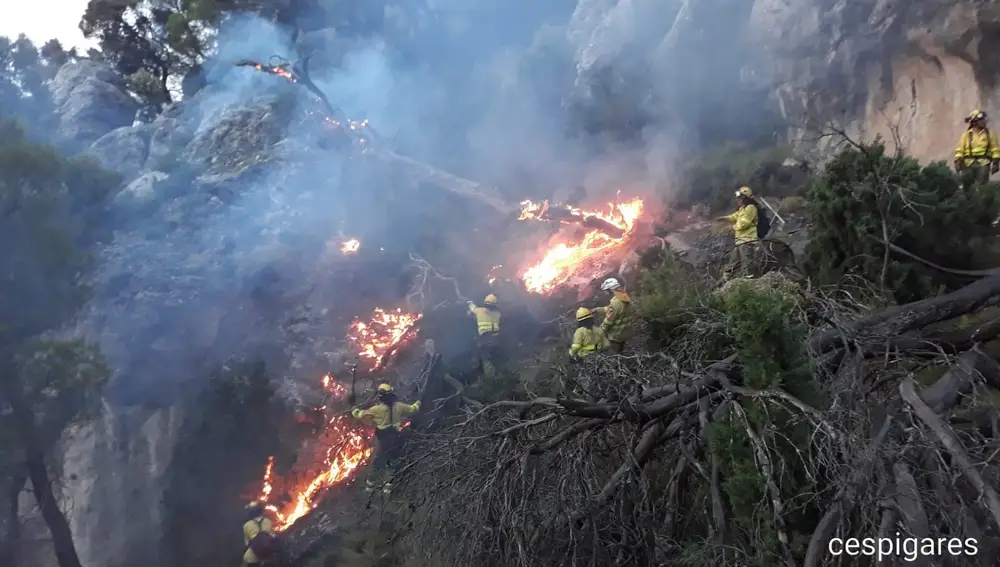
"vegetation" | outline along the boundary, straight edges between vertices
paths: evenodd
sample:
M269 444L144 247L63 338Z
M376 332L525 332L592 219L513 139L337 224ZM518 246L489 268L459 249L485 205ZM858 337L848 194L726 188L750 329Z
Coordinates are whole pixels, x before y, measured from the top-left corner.
M836 285L849 276L876 283L885 294L895 301L903 303L934 295L939 289L948 289L967 281L899 258L883 243L890 242L943 266L968 269L980 267L983 260L997 260L984 256L983 240L995 233L992 223L1000 213L1000 200L996 185L963 189L960 179L943 162L922 166L915 159L900 155L889 155L882 143L869 146L849 146L837 155L807 190L807 207L814 229L801 262L815 284Z
M164 532L170 540L179 544L168 548L170 562L178 564L224 564L241 553L241 542L234 536L245 519L242 507L233 503L247 503L257 497L263 475L269 457L275 457L275 475L281 475L293 464L301 436L291 429L295 423L281 402L277 399L264 363L258 360L230 360L200 382L192 404L188 402L172 457L165 495L165 513Z
M91 265L82 244L93 234L87 215L97 194L109 190L99 186L112 178L95 168L62 158L53 148L30 142L18 124L8 121L0 122L0 237L4 240L3 273L9 276L0 280L0 363L5 377L0 383L0 405L1 453L10 457L2 463L6 519L18 517L19 502L15 496L29 479L42 516L51 533L59 567L76 567L80 565L66 519L53 492L48 461L57 441L66 427L93 409L108 373L98 352L84 343L38 339L67 321L87 298L88 291L81 279ZM0 563L14 565L19 551L18 521L6 520L0 544Z
M750 186L757 193L775 201L780 198L800 194L806 189L811 173L805 164L785 165L790 153L789 148L769 147L755 149L743 143L729 142L708 151L685 172L683 182L677 190L670 193L674 205L681 208L689 208L697 204L708 206L711 213L733 208L735 189L742 185Z
M993 433L945 419L973 388L987 393L961 409L961 422L977 423L992 414L1000 365L980 351L966 349L1000 334L989 315L968 322L977 305L1000 294L997 275L969 287L893 250L883 284L882 262L857 258L883 249L866 241L881 232L882 218L866 219L861 210L882 211L890 240L903 248L964 268L981 259L974 245L995 217L991 186L962 190L956 177L938 164L925 167L876 145L846 147L797 197L813 221L808 263L814 283L809 292L776 272L720 285L669 255L649 253L633 297L646 326L643 339L629 357L604 357L570 369L556 362L554 373L591 387L542 393L527 387L516 401L462 398L464 409L412 442L411 469L397 488L413 510L379 510L392 516L393 550L415 567L431 560L440 565L545 565L566 562L605 565L821 565L829 537L879 533L880 528L944 537L972 521L983 531L998 529L1000 518L973 520L964 510L987 510L974 502L982 489L991 495L998 471L988 466L981 475L967 465L987 458ZM950 255L933 235L950 232L952 225L964 241ZM899 312L876 310L887 295L896 302L915 301ZM887 503L879 488L888 482L907 490ZM885 356L887 340L894 365L871 364ZM915 493L923 503L917 512L905 506ZM908 375L913 369L925 369L918 385ZM966 565L981 564L980 556L960 558Z

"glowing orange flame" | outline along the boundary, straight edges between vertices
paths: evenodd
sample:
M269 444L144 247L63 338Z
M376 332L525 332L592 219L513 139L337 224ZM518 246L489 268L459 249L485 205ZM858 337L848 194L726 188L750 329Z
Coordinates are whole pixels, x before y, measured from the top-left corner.
M360 241L356 239L350 239L345 241L341 245L341 251L345 254L349 254L357 252L360 248Z
M283 531L314 508L325 490L350 478L356 470L370 458L373 450L371 444L373 432L346 415L341 414L328 419L323 430L311 446L320 450L309 455L301 455L297 462L303 462L302 469L291 479L281 479L283 491L291 500L280 504L271 501L275 485L273 473L273 457L269 459L262 482L262 486L258 499L275 518L275 531ZM327 375L322 378L323 389L337 397L343 397L348 390L345 386L334 381L331 376Z
M365 323L356 319L351 325L348 337L357 348L359 352L359 356L373 360L376 367L380 366L385 356L391 353L399 345L415 333L414 325L422 318L421 314L404 313L401 309L397 309L393 312L387 312L381 309L375 309L369 322Z
M558 242L545 252L541 260L523 271L521 276L527 290L534 293L546 293L580 275L593 265L594 261L601 258L621 246L628 240L643 209L643 201L639 198L628 202L609 205L609 212L587 211L576 208L567 208L569 215L583 220L594 218L603 221L623 231L622 236L615 238L600 230L590 230L576 243ZM549 208L548 201L538 204L526 200L522 205L521 219L542 219Z
M293 83L297 83L298 81L294 74L283 67L277 66L267 66L257 63L251 65L258 70L280 76Z
M258 499L275 519L275 531L283 531L316 507L325 491L331 487L351 478L355 471L369 460L372 454L373 429L342 413L325 419L325 425L315 441L307 444L296 460L299 470L289 478L280 479L279 493L287 497L278 502L273 501L276 481L273 474L274 460L270 458L264 474ZM399 309L391 313L376 308L368 324L356 320L352 326L354 333L350 337L362 355L374 359L378 366L384 357L415 332L414 326L422 315L404 313ZM342 399L346 397L349 388L335 380L333 376L326 374L321 379L321 385L329 398ZM326 405L316 410L325 416Z

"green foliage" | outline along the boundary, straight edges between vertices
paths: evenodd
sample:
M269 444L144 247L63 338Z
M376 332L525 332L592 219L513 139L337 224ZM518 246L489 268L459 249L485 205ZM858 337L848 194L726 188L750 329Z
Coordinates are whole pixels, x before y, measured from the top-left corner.
M94 163L80 159L65 160L50 146L30 142L17 123L0 120L0 237L4 241L5 253L1 262L5 273L18 276L0 280L0 342L20 341L52 328L74 312L85 301L88 291L81 278L92 263L80 245L86 242L98 223L97 213L109 191L118 185L118 177L104 170Z
M59 66L75 53L66 53L55 39L46 44L41 53L31 41L22 34L15 40L0 36L0 113L13 114L28 117L33 128L40 134L48 134L53 120L51 96L45 81L53 77Z
M823 285L835 285L848 275L859 276L882 285L885 292L898 302L908 302L933 295L941 288L957 284L953 279L891 255L883 277L884 246L879 242L885 230L889 241L935 263L958 268L975 267L978 251L973 239L993 234L992 222L1000 211L999 186L995 184L963 189L959 179L943 162L922 167L915 159L887 153L882 143L869 146L847 147L836 156L808 189L807 198L812 221L811 237L801 263L814 282Z
M758 434L770 450L772 461L785 463L780 475L775 479L786 502L795 502L800 495L815 489L812 477L803 470L797 454L809 446L811 429L801 424L782 406L761 398L747 396L734 400L743 411L729 411L726 418L714 423L710 432L710 451L720 459L723 475L723 491L730 506L733 520L740 528L738 536L744 539L738 547L751 554L750 563L763 567L780 563L778 555L779 548L764 478L756 461L748 427ZM726 314L728 332L743 369L742 382L745 387L760 390L780 389L816 406L822 406L823 401L817 385L813 382L803 344L808 329L801 314L800 298L797 288L777 275L769 275L755 280L739 279L732 281L714 297L713 304ZM789 526L808 525L804 520L810 509L791 509L787 519Z
M500 367L493 376L480 378L465 390L465 395L471 399L487 404L502 400L516 399L515 394L519 384L518 374L506 371Z
M76 421L90 418L97 412L103 388L111 374L105 360L96 347L79 340L67 341L42 340L29 343L23 350L18 372L25 402L34 409L36 423L47 440L47 444L53 444L67 426Z
M734 193L739 186L748 185L759 195L776 198L799 194L806 188L809 178L809 171L801 166L785 166L784 162L791 155L787 148L769 148L753 150L744 144L731 142L708 151L685 172L682 184L672 195L675 206L688 208L698 203L706 203L712 212L734 208Z
M660 344L665 344L693 319L692 310L699 305L702 291L700 285L684 272L681 262L675 256L667 255L654 265L641 271L638 278L636 289L637 295L641 297L641 301L637 301L635 307L638 315L644 320L651 339Z

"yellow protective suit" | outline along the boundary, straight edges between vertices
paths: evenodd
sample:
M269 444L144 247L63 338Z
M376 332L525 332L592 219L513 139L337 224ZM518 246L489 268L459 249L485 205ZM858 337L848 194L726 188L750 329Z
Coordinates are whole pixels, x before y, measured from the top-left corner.
M377 403L370 408L363 410L356 408L352 409L352 416L358 419L370 419L374 424L377 430L383 430L391 427L398 430L401 426L402 419L416 412L420 409L420 400L412 404L408 404L398 401L394 401L392 407L392 418L390 422L389 407L383 403Z
M271 521L264 516L258 516L246 522L243 524L244 545L246 550L243 556L243 565L261 564L261 561L249 546L250 541L261 531L273 534Z
M987 128L980 129L968 128L961 136L955 150L955 161L966 167L970 167L975 165L984 166L988 165L994 160L1000 160L1000 146L997 142L996 136Z
M580 327L575 330L572 344L569 350L570 357L582 359L599 350L603 350L608 347L608 340L603 331L599 328L592 328Z
M482 335L490 333L498 333L500 330L500 325L501 313L497 310L492 310L486 307L478 306L469 301L469 312L474 315L477 323L478 334Z
M595 308L593 312L601 314L605 317L599 327L609 341L620 343L624 343L631 337L634 326L634 319L630 296L623 290L615 289L608 306Z
M753 242L758 240L757 231L758 211L756 206L752 204L748 204L741 207L733 213L723 218L732 224L734 233L735 241L737 245Z

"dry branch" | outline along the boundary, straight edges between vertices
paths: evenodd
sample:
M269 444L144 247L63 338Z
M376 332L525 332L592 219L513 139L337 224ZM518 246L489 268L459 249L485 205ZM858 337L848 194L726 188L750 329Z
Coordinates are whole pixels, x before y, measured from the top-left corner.
M960 441L955 435L951 427L932 410L930 406L925 403L917 393L915 381L908 377L900 386L900 393L903 398L912 408L917 417L932 430L935 435L956 462L966 478L986 501L986 505L996 524L1000 529L1000 498L994 488L987 483L980 474Z
M876 344L885 343L887 337L902 335L938 322L956 318L995 303L1000 294L1000 276L992 276L980 280L953 292L945 295L890 308L871 316L854 321L840 328L829 329L814 336L810 342L810 349L817 354L823 354L838 348L848 347L842 337L852 341L869 342Z

